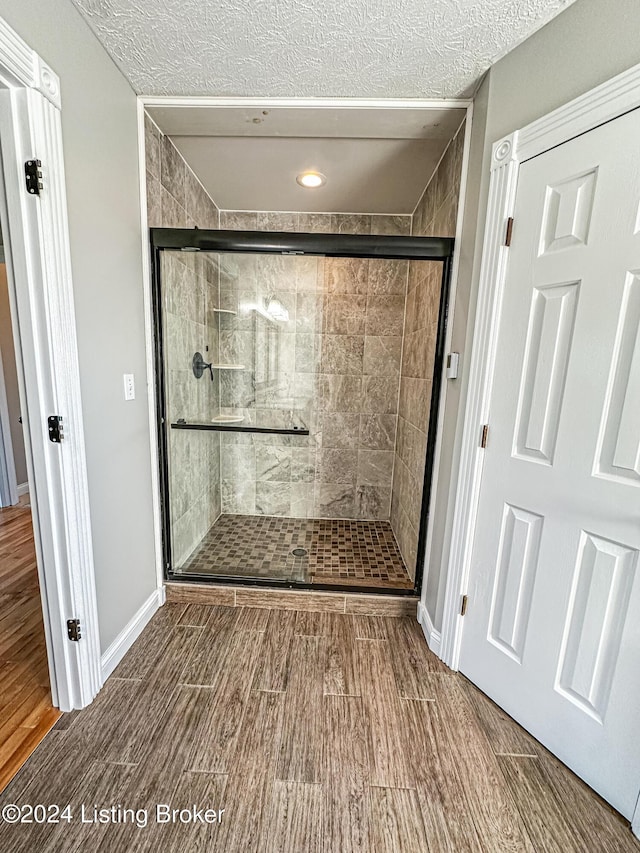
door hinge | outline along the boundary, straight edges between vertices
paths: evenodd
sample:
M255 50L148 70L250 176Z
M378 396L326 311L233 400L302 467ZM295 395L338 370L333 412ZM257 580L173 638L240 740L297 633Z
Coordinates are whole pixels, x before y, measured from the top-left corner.
M509 217L507 220L506 232L504 245L507 247L511 246L514 221L514 217Z
M49 439L52 443L60 443L64 440L63 425L63 417L56 415L49 416L47 421L48 425Z
M81 639L81 630L80 619L73 619L67 620L67 631L69 640L76 642Z
M482 428L480 446L482 448L486 448L488 439L489 425L485 424Z
M33 195L40 195L40 191L43 189L41 165L42 165L40 160L27 160L25 163L25 176L27 192Z
M460 615L463 616L466 614L468 601L468 597L467 595L463 595L462 597L462 601L461 606Z

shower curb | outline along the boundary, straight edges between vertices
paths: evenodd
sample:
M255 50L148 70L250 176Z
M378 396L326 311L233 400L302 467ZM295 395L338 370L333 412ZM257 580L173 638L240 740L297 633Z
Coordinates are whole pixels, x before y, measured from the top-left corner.
M327 612L374 616L378 615L395 617L410 616L417 617L419 597L329 592L318 592L303 590L286 590L223 585L174 582L166 585L166 599L168 603L191 603L240 607L250 607L317 612Z

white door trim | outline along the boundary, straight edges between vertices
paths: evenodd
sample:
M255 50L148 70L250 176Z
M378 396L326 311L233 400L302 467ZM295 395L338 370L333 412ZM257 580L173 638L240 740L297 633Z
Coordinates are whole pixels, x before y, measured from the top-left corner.
M19 495L10 425L10 416L7 397L3 361L0 352L0 507L7 507L17 504Z
M444 348L445 356L441 369L441 386L438 410L438 416L428 515L428 521L423 560L423 579L420 602L418 608L418 620L424 629L428 625L425 634L429 648L439 657L441 653L441 633L434 628L427 606L427 583L428 567L432 564L434 527L433 522L434 512L440 498L438 491L447 397L451 381L447 377L447 354L451 352L461 251L469 167L473 118L473 106L468 107L465 123L463 152L457 212L454 251L452 261L450 287L448 301L448 316Z
M465 411L460 466L453 519L451 550L447 571L441 643L441 659L453 669L458 669L463 625L460 610L461 600L467 589L478 505L483 459L480 438L482 425L489 422L490 402L502 292L506 271L507 249L504 245L508 217L513 215L520 164L554 147L640 106L640 64L495 143L493 149L487 214L473 343L468 394Z
M472 99L445 99L441 100L407 99L369 99L347 98L299 98L237 97L181 96L139 96L144 106L155 107L251 108L260 109L264 108L319 109L331 109L340 108L352 110L391 109L405 110L436 109L466 109L474 104Z
M96 597L72 282L62 141L60 91L58 76L4 21L0 18L0 130L3 190L0 214L5 238L12 310L19 326L18 367L21 396L25 404L23 419L39 575L53 703L64 711L82 707L92 701L102 684ZM29 196L25 186L24 161L33 158L41 159L44 188L39 196ZM48 441L47 417L54 413L64 417L64 441L59 446ZM66 621L71 618L80 618L83 638L78 642L68 640Z

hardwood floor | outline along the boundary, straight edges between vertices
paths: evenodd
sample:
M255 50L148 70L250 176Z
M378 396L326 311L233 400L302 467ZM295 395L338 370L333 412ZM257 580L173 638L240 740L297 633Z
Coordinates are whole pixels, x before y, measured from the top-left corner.
M0 509L0 790L6 785L61 715L51 704L43 622L37 574L31 512L28 507L19 506Z
M64 716L2 794L0 804L71 804L72 824L0 825L0 851L183 851L217 851L221 853L455 853L640 851L624 821L465 679L447 670L429 651L413 618L176 603L161 608L89 709ZM219 824L199 825L155 822L156 802L179 808L225 809ZM104 825L79 821L82 803L88 815L96 808L148 809L149 823L140 829L132 818Z

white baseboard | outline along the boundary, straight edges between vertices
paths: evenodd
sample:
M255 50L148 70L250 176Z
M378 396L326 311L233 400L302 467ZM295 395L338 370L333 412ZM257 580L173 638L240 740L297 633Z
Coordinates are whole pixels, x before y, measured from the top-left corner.
M634 814L632 818L631 829L633 834L640 840L640 796Z
M164 602L164 587L153 592L130 621L107 649L101 657L102 679L103 683L107 680L149 622L152 617Z
M428 645L430 649L436 656L440 657L441 633L435 629L432 622L427 609L421 600L418 605L418 621L422 628Z
M29 490L29 484L30 483L27 482L20 484L17 485L17 491L18 497L28 494Z

